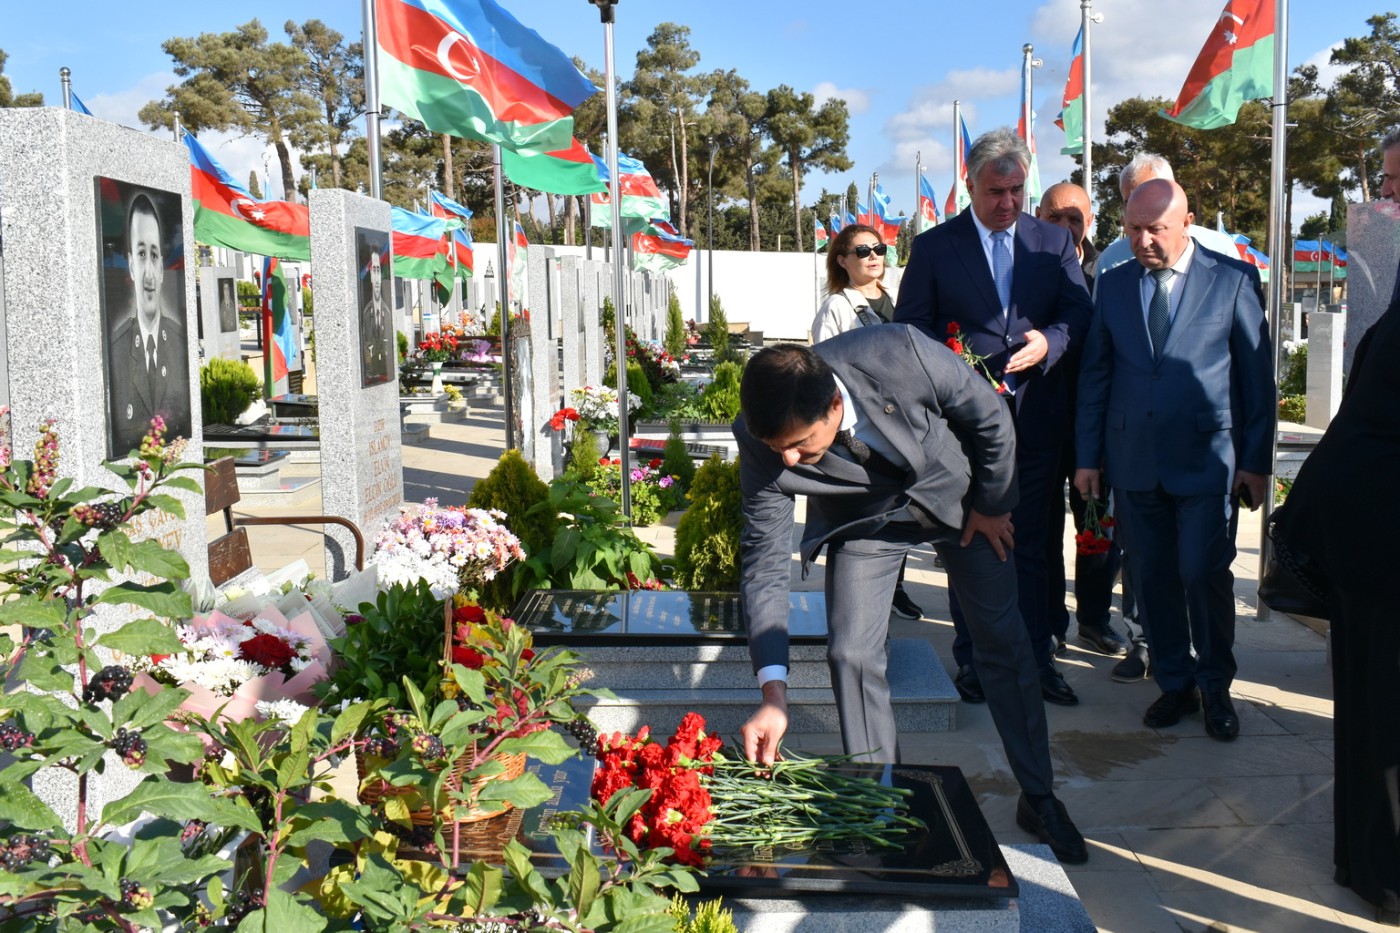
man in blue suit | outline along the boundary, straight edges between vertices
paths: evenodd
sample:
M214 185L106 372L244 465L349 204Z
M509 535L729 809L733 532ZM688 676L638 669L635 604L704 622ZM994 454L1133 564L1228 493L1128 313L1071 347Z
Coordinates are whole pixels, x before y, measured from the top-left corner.
M961 330L965 346L984 359L988 375L1008 402L1015 426L1019 502L1013 513L1018 606L1032 644L1044 700L1062 705L1076 705L1078 698L1053 665L1046 551L1049 501L1054 494L1062 445L1069 434L1068 386L1061 362L1086 331L1092 309L1076 249L1068 231L1022 213L1030 152L1011 129L998 129L976 139L967 162L971 209L915 238L896 306L895 322L912 324L942 343ZM951 599L956 634L953 651L958 670L954 685L968 702L985 702L960 604Z
M1112 493L1153 662L1152 673L1162 693L1143 716L1149 728L1168 727L1203 706L1208 735L1227 742L1238 734L1239 722L1228 692L1235 673L1233 573L1238 502L1257 509L1267 491L1276 403L1271 351L1255 273L1248 265L1198 245L1187 232L1192 219L1185 193L1176 182L1158 178L1140 184L1125 206L1125 231L1136 259L1100 276L1079 379L1076 486L1082 494L1098 496L1104 479Z

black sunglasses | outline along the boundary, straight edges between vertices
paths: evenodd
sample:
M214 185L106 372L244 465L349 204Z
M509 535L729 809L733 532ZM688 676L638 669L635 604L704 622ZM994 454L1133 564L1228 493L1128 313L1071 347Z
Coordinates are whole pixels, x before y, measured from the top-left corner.
M859 259L863 260L869 257L872 253L879 257L883 257L887 254L888 248L886 244L879 244L874 246L864 245L859 245L848 251L847 255L853 254Z

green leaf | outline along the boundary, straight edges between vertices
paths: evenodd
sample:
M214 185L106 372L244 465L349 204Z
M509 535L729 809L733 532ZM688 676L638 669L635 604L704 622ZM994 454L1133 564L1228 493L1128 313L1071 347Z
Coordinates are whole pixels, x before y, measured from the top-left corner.
M185 517L184 505L180 500L172 496L157 493L149 495L144 499L142 505L150 509L155 509L167 513L176 518L181 519Z
M538 902L549 903L551 899L548 885L530 861L529 851L518 839L512 838L504 848L502 855L507 869L518 884L529 892Z
M168 685L161 685L155 694L148 693L144 690L134 689L127 693L113 708L113 721L120 723L125 723L132 728L143 729L165 720L189 695L189 691Z
M464 880L463 889L460 894L471 914L477 916L488 913L500 898L502 890L503 874L502 870L483 861L474 861Z
M586 850L580 852L567 877L567 887L571 901L580 914L587 914L600 888L600 872L598 859Z
M0 780L0 820L19 828L34 830L59 830L63 825L57 814L25 785L11 780Z
M370 711L371 704L364 702L351 704L337 716L334 722L331 733L331 745L336 746L349 737L358 733Z
M129 536L119 528L106 531L99 535L97 542L99 552L109 565L120 568L128 565L133 544Z
M478 803L487 804L502 801L508 801L519 808L526 809L541 805L552 797L552 790L533 773L527 771L519 777L508 781L502 780L487 781L476 798ZM482 809L493 809L488 806Z
M151 773L160 773L166 771L170 762L189 764L200 760L204 753L203 743L198 735L178 731L162 725L155 725L145 729L142 733L148 744L147 764L156 763Z
M178 489L190 492L199 495L203 495L204 489L200 482L191 477L183 476L171 476L161 482L163 487L169 489Z
M167 548L156 540L145 540L134 545L128 556L129 566L136 571L148 573L153 576L170 580L181 580L189 577L189 566L182 556L175 550Z
M25 656L18 669L18 678L33 688L47 692L73 694L75 684L73 675L63 668L57 659L43 652L30 650Z
M169 581L148 586L125 581L107 588L95 599L95 604L119 604L134 605L144 609L159 617L175 619L189 618L192 614L191 597Z
M143 811L180 820L198 819L221 826L241 828L260 834L263 829L254 812L231 801L212 797L203 784L184 784L161 780L146 779L124 798L107 804L102 813L102 824L119 825L135 819Z
M568 745L561 734L553 730L549 729L527 735L522 737L503 740L499 750L503 753L523 752L535 759L550 765L559 764L570 759L578 754L578 750Z
M93 644L121 652L126 655L145 656L156 654L174 654L183 650L183 645L173 629L168 623L152 618L140 618L132 621L98 638Z
M626 908L626 918L612 928L613 933L670 933L674 930L675 922L665 909L666 900L662 899L660 908L650 913L640 913L635 906Z
M335 844L353 842L373 835L374 828L368 818L366 808L356 806L344 800L329 798L297 808L293 818L298 826L286 839L286 845L290 848L299 848L314 840L321 840Z
M0 604L0 625L22 625L43 630L57 630L66 624L67 618L63 600L43 598L31 595Z

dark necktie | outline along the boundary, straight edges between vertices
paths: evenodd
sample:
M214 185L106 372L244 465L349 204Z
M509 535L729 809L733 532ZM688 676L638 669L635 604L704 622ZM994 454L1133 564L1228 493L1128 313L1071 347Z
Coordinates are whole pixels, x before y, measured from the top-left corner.
M153 374L156 372L155 341L153 336L148 336L147 341L147 349L148 353L147 358L148 368L148 372Z
M1005 230L992 232L993 246L992 252L994 281L1003 312L1009 309L1012 278L1012 258L1006 242L1011 237Z
M842 429L837 432L834 442L846 448L854 461L870 469L892 477L903 478L906 471L900 469L886 457L877 451L872 450L867 443L854 435L850 430Z
M1160 358L1170 329L1170 295L1167 284L1173 273L1171 269L1158 269L1149 271L1155 282L1154 291L1150 301L1148 313L1148 330L1154 353L1154 358Z

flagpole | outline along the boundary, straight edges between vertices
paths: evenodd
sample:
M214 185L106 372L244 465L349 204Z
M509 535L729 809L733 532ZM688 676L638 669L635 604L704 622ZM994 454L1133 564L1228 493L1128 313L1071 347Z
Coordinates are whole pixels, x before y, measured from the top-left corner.
M954 156L953 179L953 216L960 212L957 188L962 176L963 144L961 130L961 111L960 100L954 100L953 105L953 129L954 143L953 148Z
M921 232L922 222L922 192L920 184L922 176L921 151L916 151L916 159L914 180L915 194L914 202L916 209L914 217L914 223L913 236Z
M1094 203L1092 157L1091 88L1091 24L1103 21L1103 14L1091 14L1092 0L1081 0L1082 66L1083 89L1082 96L1083 186L1088 196L1091 209Z
M63 106L64 109L72 109L71 84L71 70L65 66L59 69Z
M1285 215L1286 202L1286 148L1288 69L1288 0L1275 0L1274 96L1272 102L1272 141L1269 216L1269 243L1271 254L1279 256L1285 242L1288 219ZM1267 533L1273 508L1275 484L1274 473L1277 456L1277 430L1271 430L1269 468L1260 514L1260 539L1258 573L1257 579L1262 579L1271 557L1271 542ZM1284 284L1281 264L1280 268L1272 271L1270 277L1268 314L1271 339L1274 382L1278 382L1279 355L1277 351L1280 339ZM1270 611L1263 601L1256 599L1256 617L1263 622L1271 619Z
M613 265L613 298L615 321L615 366L618 397L619 453L621 464L621 508L626 521L631 522L629 405L626 376L626 353L625 261L621 212L622 196L618 155L618 124L613 33L617 0L588 0L599 7L600 19L604 26L606 102L608 136L606 157L608 161L612 227L611 234Z
M1023 47L1023 86L1022 117L1025 130L1025 140L1030 156L1030 163L1027 170L1027 196L1024 202L1024 211L1033 215L1035 206L1039 199L1039 185L1038 168L1034 146L1033 109L1033 68L1042 66L1041 60L1033 58L1033 45L1027 42ZM1034 196L1030 196L1032 172L1036 173L1035 186L1036 191Z
M375 7L375 0L363 0L363 45L367 155L370 175L370 196L375 199L382 199L382 178L380 128L380 106L377 61L377 33ZM510 425L507 421L507 436L509 439ZM508 393L506 411L509 412Z
M508 244L513 232L508 230L505 210L504 177L500 144L492 145L494 182L494 207L496 215L498 256L500 272L500 328L506 450L513 449L518 445L515 422L515 409L512 391L512 384L515 366L512 356L511 317L512 268L509 261Z

